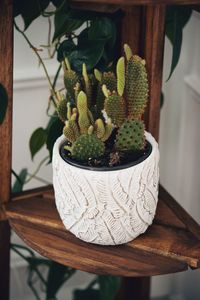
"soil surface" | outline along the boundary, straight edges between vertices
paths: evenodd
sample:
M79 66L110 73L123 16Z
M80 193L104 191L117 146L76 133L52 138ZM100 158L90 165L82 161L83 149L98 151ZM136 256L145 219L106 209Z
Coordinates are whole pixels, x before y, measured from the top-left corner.
M89 160L85 162L81 162L76 160L72 158L70 152L64 149L64 146L68 144L67 142L63 143L60 149L60 154L63 159L68 163L77 167L87 169L99 171L108 171L117 170L130 167L139 163L143 161L150 155L152 151L152 147L150 143L147 141L145 142L145 146L143 150L131 152L123 152L115 151L111 152L110 150L107 150L104 155L104 156L97 159L89 159Z

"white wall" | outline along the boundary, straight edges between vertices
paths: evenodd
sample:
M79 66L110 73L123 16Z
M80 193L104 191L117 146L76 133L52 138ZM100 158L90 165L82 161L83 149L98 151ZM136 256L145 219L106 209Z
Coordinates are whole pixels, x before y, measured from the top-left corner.
M160 149L161 155L160 168L161 182L164 186L185 209L200 223L200 161L199 157L200 141L200 136L199 132L200 124L200 61L199 57L200 51L200 38L199 34L200 22L200 14L194 13L191 20L184 30L182 51L179 64L169 82L163 84L163 88L165 96L165 103L161 113L160 134ZM200 270L181 273L183 274L172 275L170 279L171 293L178 294L180 299L195 300L200 299L200 286L198 283L200 280ZM169 71L169 63L171 55L171 49L168 41L166 42L165 49L164 80L166 80Z
M191 20L184 31L183 45L182 49L180 62L173 76L169 82L163 84L163 88L165 95L165 103L161 113L160 140L161 162L160 161L161 182L164 186L193 216L200 223L200 189L199 185L200 171L200 161L198 156L200 147L200 136L198 133L200 122L200 62L199 58L200 48L200 39L199 35L200 21L199 15L194 14ZM31 162L28 146L28 141L33 129L40 126L45 126L48 119L45 114L45 110L48 99L48 86L46 83L42 69L37 67L37 61L32 52L19 34L15 32L14 94L13 155L13 167L17 172L23 167L29 166L30 172L34 170L39 160L46 155L45 148L43 152L36 156L35 163ZM152 297L159 299L188 300L196 300L200 298L200 286L198 282L200 279L200 271L189 271L179 274L154 277L152 281ZM43 19L38 19L27 32L36 47L46 42L47 22ZM165 53L164 80L166 79L168 74L171 55L171 48L169 42L166 40ZM51 183L51 165L42 169L39 175ZM51 76L54 74L56 67L56 60L47 61ZM12 291L22 288L24 284L18 284L21 277L16 285L16 280L12 280ZM28 188L37 186L42 184L34 180L26 187ZM13 268L16 264L16 260L13 259ZM21 297L18 299L26 299Z

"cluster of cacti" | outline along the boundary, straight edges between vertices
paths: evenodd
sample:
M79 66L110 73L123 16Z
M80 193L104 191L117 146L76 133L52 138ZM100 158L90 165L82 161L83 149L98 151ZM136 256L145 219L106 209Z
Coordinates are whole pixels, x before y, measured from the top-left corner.
M86 161L90 158L97 158L103 155L105 151L105 143L110 137L114 126L115 130L113 148L109 151L136 151L144 148L145 142L145 133L144 124L141 119L147 102L148 94L148 85L147 74L145 66L145 60L133 54L129 46L125 45L124 47L126 59L122 57L118 60L116 68L116 74L113 72L106 72L102 73L95 68L93 73L88 74L86 65L84 63L82 69L82 74L78 74L72 70L69 62L66 57L63 63L64 75L64 81L67 92L66 97L62 96L58 93L57 113L60 118L65 124L63 132L67 139L71 144L65 147L71 152L72 157L81 161Z
M65 148L71 152L72 157L78 160L82 161L87 160L90 158L97 158L103 155L105 150L105 146L104 142L109 138L112 132L113 128L112 122L109 118L105 124L102 119L98 119L94 122L92 115L87 105L87 95L82 91L78 94L77 101L77 108L74 108L68 107L68 119L65 123L63 130L63 132L67 139L71 144L70 146L65 146Z

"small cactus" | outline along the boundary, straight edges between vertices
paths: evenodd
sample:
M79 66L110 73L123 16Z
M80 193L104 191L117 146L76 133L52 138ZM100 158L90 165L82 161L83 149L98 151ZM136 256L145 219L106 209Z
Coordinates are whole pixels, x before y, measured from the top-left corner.
M77 101L77 107L79 116L78 119L78 123L80 128L80 132L83 133L87 133L89 126L91 125L89 116L88 115L88 111L87 98L86 94L82 91L81 91L78 96Z
M116 149L120 151L135 151L140 150L144 148L145 139L144 130L145 129L143 121L139 120L131 120L127 119L122 125L119 129L118 133L117 133L115 145Z
M96 103L97 111L100 112L104 107L104 105L105 97L102 91L102 86L105 85L106 85L107 89L111 92L116 91L117 89L117 83L115 74L111 72L104 72L101 77L99 75L99 77L96 75L99 79L101 78L101 82L100 80L98 86L97 90ZM96 73L97 75L97 70Z
M105 149L105 146L103 142L94 134L90 134L86 133L88 134L82 134L73 144L70 150L72 158L73 158L79 161L86 161L91 158L97 158L101 157L104 153ZM67 148L68 150L70 149L68 148Z
M131 57L130 58L127 63L126 74L126 92L128 111L128 117L130 118L137 119L141 119L141 117L144 112L145 107L147 102L148 94L148 83L147 74L145 66L145 61L138 56L135 55Z
M110 117L115 125L119 127L120 126L121 126L124 121L126 117L125 105L125 101L123 97L119 95L115 92L111 94L105 92L105 86L103 86L103 88L105 95L106 98L105 99L104 108L108 116L109 117Z
M57 108L56 108L58 116L59 117L61 121L65 122L67 119L68 110L67 107L67 103L66 99L61 99L57 105Z
M77 86L77 82L80 86L80 77L76 72L72 70L69 62L67 58L66 57L63 63L64 77L64 82L67 92L67 97L68 101L73 102L75 102L75 87Z
M124 45L125 57L119 58L116 67L116 72L106 72L102 73L95 68L94 74L88 74L85 63L82 67L82 77L72 70L68 60L66 58L63 63L65 83L67 90L67 99L58 93L57 97L58 101L57 106L57 111L60 119L66 123L63 132L71 144L64 147L71 152L72 158L81 161L86 161L90 159L97 159L105 154L105 147L107 147L106 152L106 157L102 160L104 163L109 156L111 166L119 162L119 158L123 156L123 152L130 151L130 152L142 150L145 144L145 128L142 119L148 96L148 85L147 72L145 66L145 60L136 55L133 55L131 48L126 44Z

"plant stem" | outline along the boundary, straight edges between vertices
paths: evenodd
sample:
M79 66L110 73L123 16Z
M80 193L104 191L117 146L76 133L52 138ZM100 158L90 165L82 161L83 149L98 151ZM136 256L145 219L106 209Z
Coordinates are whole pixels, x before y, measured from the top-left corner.
M34 52L38 58L40 63L41 64L43 68L47 79L50 87L51 92L56 99L57 99L57 96L53 86L47 70L45 65L41 57L38 52L37 48L32 45L32 44L24 32L24 31L21 30L18 26L14 20L14 25L17 31L21 33L27 42L30 47ZM55 107L57 106L54 100L53 101Z
M34 178L39 171L41 167L45 162L48 158L49 160L49 156L48 156L44 158L39 164L36 169L34 173L32 174L31 175L25 182L26 185L32 178Z

